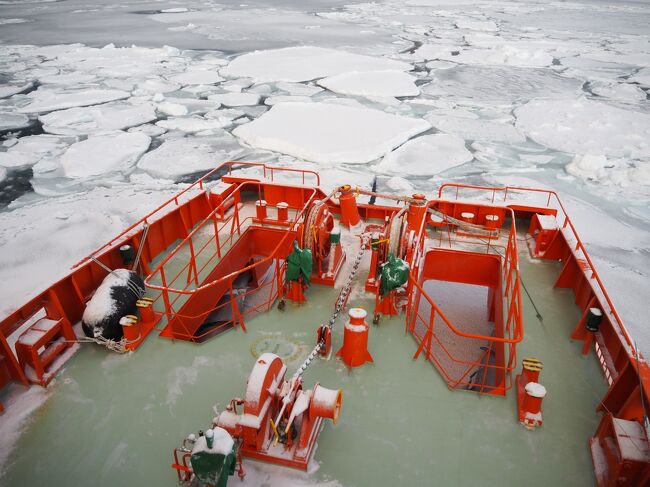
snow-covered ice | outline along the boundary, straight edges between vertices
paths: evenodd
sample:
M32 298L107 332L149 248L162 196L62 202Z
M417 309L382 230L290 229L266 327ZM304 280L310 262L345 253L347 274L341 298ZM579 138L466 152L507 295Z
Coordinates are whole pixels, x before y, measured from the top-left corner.
M157 126L170 130L177 130L190 133L194 133L222 128L230 124L230 120L228 119L214 118L208 119L196 117L187 117L185 118L170 118L156 122Z
M358 96L371 97L392 97L415 96L419 95L420 91L415 84L415 78L408 74L402 71L390 70L384 71L369 71L361 72L355 71L337 75L320 80L318 84L325 88L336 93Z
M452 110L439 112L435 111L426 116L426 120L430 122L432 126L443 132L457 135L467 140L483 140L500 141L506 143L512 143L523 142L525 138L514 126L512 123L475 117L459 116L455 116L460 110Z
M58 110L75 107L81 107L99 104L111 101L128 98L130 94L122 90L90 89L68 92L64 92L50 89L40 88L30 94L33 101L24 107L17 109L21 113L45 113Z
M390 114L375 110L322 103L279 103L255 121L238 127L232 133L254 147L279 152L315 162L327 164L342 163L367 163L379 158L412 137L431 128L429 122Z
M124 172L130 170L142 154L146 152L152 140L146 134L138 133L116 132L118 133L89 136L86 140L76 143L69 147L61 157L61 165L65 176L72 178L85 178L117 172Z
M62 154L65 150L76 139L63 137L47 135L33 135L19 138L16 144L11 146L6 152L0 152L0 166L10 169L19 169L32 166L45 159L55 159Z
M287 48L249 53L236 58L227 66L219 71L221 75L231 77L250 77L259 82L268 81L283 81L294 82L307 81L353 71L364 71L393 70L408 71L413 68L407 63L391 60L318 47L305 46L299 47Z
M240 151L231 143L226 150L219 149L215 150L213 137L190 137L184 138L167 140L159 147L143 156L138 163L138 168L154 176L169 179L175 179L187 174L197 173L202 171L206 172L214 168L223 161L231 159Z
M463 139L454 135L444 134L432 134L418 137L409 141L394 151L384 157L377 167L379 171L390 174L398 174L412 176L431 176L472 160L472 153L466 149Z
M633 158L650 157L650 114L631 110L625 110L603 102L590 100L585 98L557 100L532 100L515 111L517 128L537 142L551 148L571 153L584 154L597 154L609 156L623 156Z
M154 108L151 104L146 103L135 105L124 103L109 103L95 106L72 108L48 113L39 117L39 121L43 124L43 131L54 134L71 135L80 135L98 132L124 129L143 124L155 120L156 116Z

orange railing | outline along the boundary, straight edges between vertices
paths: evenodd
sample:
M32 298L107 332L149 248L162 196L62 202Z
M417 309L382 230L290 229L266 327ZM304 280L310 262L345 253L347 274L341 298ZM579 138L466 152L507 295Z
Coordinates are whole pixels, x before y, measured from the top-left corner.
M264 177L273 181L277 173L294 173L301 174L301 181L304 186L307 174L315 178L316 186L320 186L320 176L317 172L310 170L270 166L264 163L259 163L239 161L226 161L200 178L196 181L148 213L139 220L128 227L108 242L95 250L87 257L75 264L73 269L86 262L91 258L121 243L135 230L163 216L180 205L184 198L193 193L203 193L207 188L207 184L217 176L233 175L233 169L252 168L260 168Z
M562 227L570 232L569 237L574 240L574 251L580 251L583 259L587 262L591 273L591 278L597 282L594 290L600 294L609 309L604 309L616 325L615 330L627 345L627 349L632 358L636 358L636 348L625 327L593 263L590 258L586 249L578 234L576 229L559 197L555 191L544 189L512 186L498 187L486 187L449 183L441 186L439 190L439 198L448 189L454 191L456 200L461 198L461 191L466 193L473 191L477 195L485 197L485 193L489 194L491 202L498 202L531 206L535 207L536 203L548 208L552 208L558 212L556 216ZM536 201L521 200L521 193L541 197Z
M447 227L447 237L443 240L442 235L437 243L439 247L457 248L467 250L466 245L470 243L473 253L482 247L484 254L498 254L500 262L500 273L495 294L502 302L495 304L495 332L491 336L464 332L452 323L423 287L424 272L412 272L409 278L409 301L407 307L406 327L419 343L414 359L422 353L435 364L451 389L469 389L484 393L503 395L512 385L511 374L516 365L516 346L523 338L523 317L521 307L521 292L519 275L515 219L512 210L508 210L512 216L505 245L478 237L452 238L449 228L453 224L443 221L438 227ZM461 348L482 347L484 352L478 361L457 356L450 346L450 335L457 351ZM431 201L428 206L435 206L442 201ZM474 377L479 373L483 373L479 381ZM494 379L488 382L490 373Z
M277 258L278 250L295 238L298 227L310 205L320 192L314 188L304 189L304 202L301 208L297 208L293 218L282 227L284 234L268 255L257 261L209 281L204 282L217 262L221 261L242 235L252 226L261 227L269 226L254 220L253 216L243 216L239 205L242 193L257 190L257 199L263 199L263 183L252 181L246 181L239 184L226 200L215 208L158 264L145 281L146 287L161 292L156 301L162 298L168 323L173 319L180 322L186 332L181 333L175 332L175 337L195 340L199 340L209 333L214 333L214 329L196 336L185 324L190 321L203 320L212 313L228 305L232 311L232 319L219 326L241 323L245 328L244 318L264 308L268 308L281 292L285 264ZM196 314L184 314L180 312L183 305L197 293L218 287L225 288L232 298L225 303L218 304ZM262 286L234 297L233 283L241 274L274 265L274 276ZM242 313L237 304L246 296L258 291L271 285L268 298L262 303ZM213 226L213 234L197 249L194 240L207 225ZM177 259L182 260L180 268L170 279L165 270L173 265ZM233 198L235 202L229 214L222 210ZM200 267L196 262L208 256ZM182 250L189 250L189 256L182 255Z

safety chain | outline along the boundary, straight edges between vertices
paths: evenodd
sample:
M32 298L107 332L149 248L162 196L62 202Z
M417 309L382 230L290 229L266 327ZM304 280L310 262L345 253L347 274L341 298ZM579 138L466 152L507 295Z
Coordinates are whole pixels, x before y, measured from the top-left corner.
M336 303L333 315L326 326L331 330L344 307L351 290L354 278L358 270L362 258L368 245L369 239L368 233L361 236L361 247L356 257L346 283L342 289ZM324 338L321 338L312 351L294 374L292 380L300 377L318 354L325 344Z

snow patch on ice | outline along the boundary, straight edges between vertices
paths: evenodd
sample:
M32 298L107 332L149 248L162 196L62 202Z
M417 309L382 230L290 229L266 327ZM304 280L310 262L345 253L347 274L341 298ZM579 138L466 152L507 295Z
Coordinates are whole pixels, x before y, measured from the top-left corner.
M343 163L368 163L380 157L412 137L431 128L428 122L391 114L366 108L351 107L322 103L279 103L253 122L237 127L232 133L254 147L280 152L322 164Z

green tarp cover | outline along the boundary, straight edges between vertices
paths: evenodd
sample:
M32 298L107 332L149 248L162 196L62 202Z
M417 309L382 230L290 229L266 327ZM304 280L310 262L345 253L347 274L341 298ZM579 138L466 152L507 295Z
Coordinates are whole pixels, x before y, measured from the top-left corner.
M235 474L235 454L234 449L227 455L212 453L206 451L202 451L192 454L191 459L192 470L196 476L201 482L212 485L216 487L226 487L229 476Z
M380 294L383 296L389 293L389 292L402 286L408 281L409 271L409 266L407 262L401 259L397 258L391 253L389 253L387 262L382 265L381 269Z
M311 250L307 249L300 249L296 240L294 242L294 250L287 256L286 279L287 282L296 281L301 277L303 278L303 282L309 284L310 277L312 272L313 262Z

